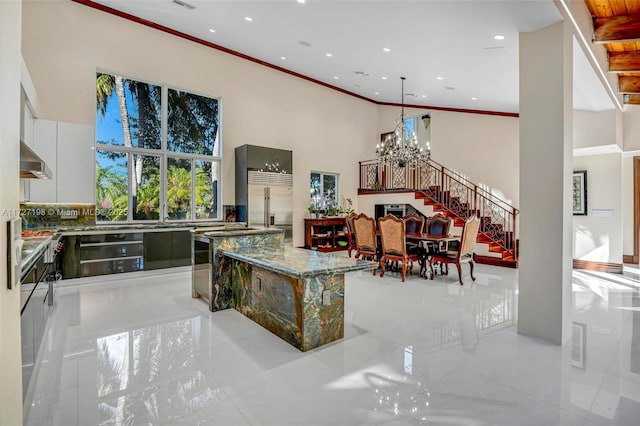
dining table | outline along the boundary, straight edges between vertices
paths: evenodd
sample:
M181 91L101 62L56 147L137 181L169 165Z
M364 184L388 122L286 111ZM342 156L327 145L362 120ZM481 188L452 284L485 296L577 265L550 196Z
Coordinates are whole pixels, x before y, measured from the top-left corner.
M460 242L460 237L456 236L436 234L420 233L406 233L405 236L406 240L419 244L425 249L424 268L424 278L427 278L427 270L426 265L428 261L429 253L429 245L431 245L431 249L441 253L449 251L451 243L456 242L456 247L458 247Z

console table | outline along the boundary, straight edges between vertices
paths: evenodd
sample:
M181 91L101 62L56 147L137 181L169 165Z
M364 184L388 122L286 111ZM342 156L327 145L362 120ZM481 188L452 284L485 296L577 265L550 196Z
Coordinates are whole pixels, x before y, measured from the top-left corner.
M326 217L317 219L304 219L305 223L305 248L317 250L323 252L328 252L348 249L348 239L346 225L346 219L339 217Z

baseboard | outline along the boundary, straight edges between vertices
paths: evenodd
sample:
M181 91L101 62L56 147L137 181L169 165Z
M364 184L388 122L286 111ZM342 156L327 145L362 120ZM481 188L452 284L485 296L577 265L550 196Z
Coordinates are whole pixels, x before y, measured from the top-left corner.
M637 264L639 263L639 259L638 256L628 255L623 255L623 263L633 264Z
M589 261L573 259L573 269L581 269L593 271L605 272L609 273L622 274L623 270L623 264Z
M484 264L488 265L505 267L517 269L518 267L518 262L513 260L504 260L498 257L484 256L475 254L474 257L475 262L479 264Z

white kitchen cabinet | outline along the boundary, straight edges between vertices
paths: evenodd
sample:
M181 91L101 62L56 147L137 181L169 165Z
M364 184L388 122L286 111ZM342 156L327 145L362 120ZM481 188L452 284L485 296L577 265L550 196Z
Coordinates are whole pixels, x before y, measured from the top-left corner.
M96 170L94 145L94 126L89 126L64 123L58 123L57 164L56 178L57 182L57 203L95 203L95 176Z
M23 106L24 110L22 118L21 135L21 141L28 145L32 149L34 149L34 124L35 120L29 108L25 105Z
M33 203L45 202L68 203L95 203L95 164L94 141L94 126L89 126L43 120L35 120L34 131L34 150L47 164L52 172L52 179L32 179L30 183L30 193L29 200Z
M29 199L31 202L42 203L57 202L56 185L56 180L57 136L57 122L46 120L34 120L33 131L33 143L32 148L37 155L45 162L51 171L52 179L30 179Z

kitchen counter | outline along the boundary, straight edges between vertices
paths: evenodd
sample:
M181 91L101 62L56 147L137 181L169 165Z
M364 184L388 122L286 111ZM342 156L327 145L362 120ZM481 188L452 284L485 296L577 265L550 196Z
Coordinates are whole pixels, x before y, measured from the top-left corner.
M64 236L69 235L90 235L104 233L119 233L142 232L159 232L179 230L196 230L200 229L210 231L212 230L223 229L230 226L237 228L247 226L243 223L232 224L223 222L219 222L193 223L187 222L185 223L144 223L108 224L88 226L68 227L61 226L56 229Z
M255 249L251 247L244 251L230 251L222 250L221 254L230 258L253 264L274 272L290 276L294 278L303 278L332 273L343 273L372 268L372 262L346 257L342 254L321 253L304 249L286 247L279 251L271 249Z
M37 260L40 254L44 253L44 252L48 247L52 237L29 237L24 239L24 244L22 248L21 273L21 279L29 269Z
M223 249L219 250L220 262L219 272L222 282L232 282L232 307L241 313L302 351L306 351L334 341L344 336L344 311L345 273L349 272L374 268L378 263L349 258L341 254L320 253L301 249L264 247L260 248L248 247L239 251Z

